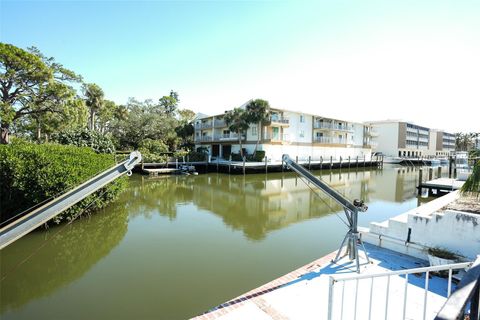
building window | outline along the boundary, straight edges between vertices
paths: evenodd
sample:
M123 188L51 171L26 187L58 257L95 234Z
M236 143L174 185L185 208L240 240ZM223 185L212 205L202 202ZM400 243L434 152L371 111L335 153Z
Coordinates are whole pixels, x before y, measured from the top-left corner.
M257 128L258 127L254 126L251 131L252 131L252 136L257 136Z
M300 130L299 136L301 137L299 138L304 138L305 134L304 130Z
M304 115L300 115L300 123L305 123L305 116Z

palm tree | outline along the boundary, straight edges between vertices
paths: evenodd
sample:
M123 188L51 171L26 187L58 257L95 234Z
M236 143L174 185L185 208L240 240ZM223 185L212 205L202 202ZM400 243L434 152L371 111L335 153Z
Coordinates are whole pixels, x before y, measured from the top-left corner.
M258 145L260 141L261 131L261 125L269 120L270 114L270 106L268 101L260 99L256 99L251 101L247 104L246 109L248 114L249 122L257 124L257 140L254 151L253 155L255 155L257 151Z
M248 114L244 109L240 108L236 108L227 112L224 117L226 123L229 127L229 130L236 133L238 136L240 148L240 155L243 159L242 140L243 136L246 131L249 127L250 123L250 119L249 119Z
M95 117L96 115L102 107L104 102L104 91L96 84L93 83L89 84L84 84L83 88L83 92L85 97L85 102L87 106L90 110L90 116L89 127L91 130L95 130Z
M477 160L474 166L472 173L465 182L461 189L461 193L464 194L469 194L476 195L478 198L480 195L480 160Z

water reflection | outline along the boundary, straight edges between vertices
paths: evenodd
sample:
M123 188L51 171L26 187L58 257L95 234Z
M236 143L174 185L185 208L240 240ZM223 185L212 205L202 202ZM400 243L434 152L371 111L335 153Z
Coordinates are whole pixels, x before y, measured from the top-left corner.
M46 296L64 286L81 277L102 258L109 254L112 249L117 246L127 232L128 216L126 208L117 205L110 207L107 211L96 214L90 217L85 217L71 225L52 228L46 232L42 231L33 232L27 236L5 248L1 250L0 268L2 281L0 285L0 310L1 314L9 310L18 308L33 299L37 299ZM20 262L39 248L43 247L24 263L18 266ZM64 229L57 233L60 227Z
M154 177L136 177L139 181L132 183L123 199L137 199L133 202L126 200L131 216L143 215L148 217L156 213L175 220L178 204L192 203L199 208L217 214L225 224L235 230L242 230L246 237L252 240L263 240L269 232L285 227L293 223L342 211L341 207L320 191L312 192L312 186L293 173L271 173L267 175L230 176L222 174L213 174L196 176ZM374 199L392 202L401 202L415 196L416 170L393 169L395 170L319 171L314 173L349 199L360 198L367 203Z

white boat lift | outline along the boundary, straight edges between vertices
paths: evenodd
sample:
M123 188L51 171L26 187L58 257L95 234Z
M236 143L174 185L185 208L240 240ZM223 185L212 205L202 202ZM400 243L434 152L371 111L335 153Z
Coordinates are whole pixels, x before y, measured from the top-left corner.
M71 207L91 194L111 182L125 174L131 175L131 171L141 160L141 154L137 151L131 153L128 159L108 169L73 189L63 194L28 213L22 217L5 226L0 229L0 249L2 249L11 243L47 222L65 210Z

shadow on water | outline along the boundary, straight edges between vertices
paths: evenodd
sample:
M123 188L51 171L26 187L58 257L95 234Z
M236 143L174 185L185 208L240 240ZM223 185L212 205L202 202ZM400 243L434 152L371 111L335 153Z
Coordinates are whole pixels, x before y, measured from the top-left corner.
M126 234L128 225L127 210L118 205L107 211L98 213L90 217L85 217L70 225L64 225L51 228L47 231L37 231L3 249L1 253L0 268L3 280L0 284L0 310L2 314L11 309L17 309L32 300L46 296L64 286L81 277L100 260L109 254L111 250L117 246ZM18 264L46 242L45 246L40 249L23 264ZM59 233L55 234L59 228L63 228Z

